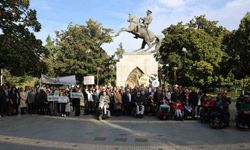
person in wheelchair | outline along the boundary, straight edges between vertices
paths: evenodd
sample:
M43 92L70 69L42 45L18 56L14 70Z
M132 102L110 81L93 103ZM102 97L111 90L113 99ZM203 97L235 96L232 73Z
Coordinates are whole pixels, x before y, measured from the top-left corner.
M168 100L164 98L164 99L161 100L160 109L160 110L164 108L165 108L169 109L167 110L170 111L170 107L169 102Z
M144 98L141 93L140 91L137 91L135 98L134 96L135 110L135 116L138 117L143 117L144 115Z
M107 91L103 91L101 96L100 97L98 109L99 112L98 113L99 120L103 120L101 119L106 118L110 117L110 111L108 110L110 101L110 99L106 92Z
M222 94L218 94L217 98L216 99L216 109L211 113L210 126L213 128L219 128L228 127L229 125L229 115L228 115L229 113L225 103L225 101L223 101Z
M249 95L245 95L237 99L236 107L238 105L237 113L236 118L236 126L239 128L250 128L250 99Z
M202 104L202 106L200 110L200 118L202 122L208 122L210 120L211 114L214 110L215 108L216 110L216 102L211 96L207 96L207 97Z
M162 99L159 107L159 111L158 114L160 118L164 120L165 119L171 118L170 117L170 106L169 101L165 98L163 99Z

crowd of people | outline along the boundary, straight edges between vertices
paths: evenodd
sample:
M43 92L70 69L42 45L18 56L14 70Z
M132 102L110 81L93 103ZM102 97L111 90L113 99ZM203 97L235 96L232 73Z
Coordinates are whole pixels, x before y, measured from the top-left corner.
M89 88L81 88L77 87L70 89L62 87L48 87L36 88L32 87L18 88L14 86L4 85L0 87L0 112L2 117L5 116L16 115L19 113L23 114L27 113L34 114L61 115L65 117L73 113L78 117L81 113L81 108L84 108L83 114L95 114L98 108L110 109L111 115L133 115L135 111L139 111L139 104L142 104L143 113L156 115L161 105L167 105L173 109L176 116L181 117L185 116L183 110L186 105L193 109L193 118L200 118L200 108L214 102L215 105L224 110L227 109L230 102L226 92L219 93L215 100L208 96L200 90L198 93L195 89L191 90L185 87L177 86L167 89L163 88L143 87L128 88L128 87L123 88L115 87L97 86ZM48 95L56 95L64 97L64 101L62 104L58 101L48 101ZM76 92L84 94L81 98L70 98L70 92Z

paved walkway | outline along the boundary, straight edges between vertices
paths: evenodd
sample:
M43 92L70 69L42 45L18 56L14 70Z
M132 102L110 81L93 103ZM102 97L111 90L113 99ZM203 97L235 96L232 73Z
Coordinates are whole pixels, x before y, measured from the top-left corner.
M235 128L234 122L231 122L231 126L229 128L218 130L211 129L207 124L203 124L198 121L173 121L169 120L165 121L159 120L156 117L148 116L142 119L136 119L132 117L113 117L109 120L99 121L93 118L93 116L67 117L66 118L60 117L43 116L35 115L26 115L22 116L17 116L0 118L0 149L18 149L23 150L36 149L81 149L92 150L102 149L106 150L145 149L159 150L172 149L243 149L250 149L250 130L243 131Z

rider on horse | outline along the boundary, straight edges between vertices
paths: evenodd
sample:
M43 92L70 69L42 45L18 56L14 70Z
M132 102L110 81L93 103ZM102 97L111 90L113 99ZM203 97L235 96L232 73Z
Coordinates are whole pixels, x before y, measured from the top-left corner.
M145 18L140 18L141 21L142 19L142 23L139 22L138 26L137 24L137 31L135 32L137 32L141 29L139 28L144 28L148 34L148 29L149 25L152 21L152 15L151 17L152 11L148 10L147 11L147 16L143 17ZM138 38L138 35L136 35L135 38ZM149 37L149 34L148 35Z
M136 51L138 51L142 50L146 51L150 50L153 46L155 46L155 50L153 51L157 51L160 48L161 44L163 38L160 36L155 36L153 32L147 29L152 21L152 17L151 15L152 13L149 9L147 12L147 16L143 18L140 18L130 13L127 21L131 24L129 24L128 28L121 28L115 36L117 36L122 32L127 32L131 33L136 37L134 38L139 38L143 39L141 48ZM144 49L145 47L146 44L149 47L146 49Z

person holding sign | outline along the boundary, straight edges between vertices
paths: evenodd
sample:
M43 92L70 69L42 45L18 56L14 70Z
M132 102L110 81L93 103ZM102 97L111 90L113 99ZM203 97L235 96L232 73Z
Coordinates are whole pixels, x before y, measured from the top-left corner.
M66 91L62 91L61 94L61 95L58 100L58 102L60 106L61 113L62 117L66 117L66 104L69 103L69 98L66 93Z
M75 109L75 116L79 116L80 114L80 98L76 98L76 97L73 98L71 97L74 109ZM73 89L72 93L73 92L75 93L78 92L80 91L77 89Z
M94 115L94 106L95 108L94 103L93 94L92 89L86 89L87 99L87 103L86 112L85 110L86 114L89 114Z

